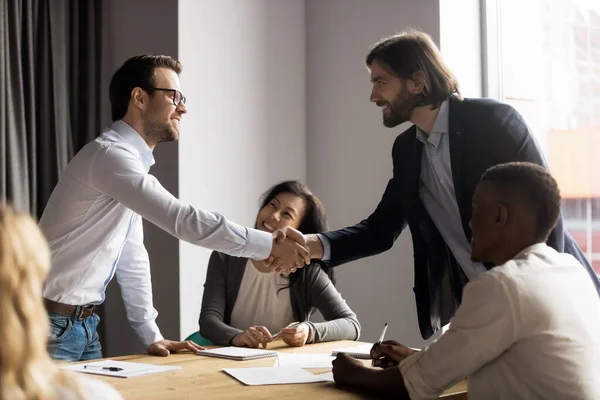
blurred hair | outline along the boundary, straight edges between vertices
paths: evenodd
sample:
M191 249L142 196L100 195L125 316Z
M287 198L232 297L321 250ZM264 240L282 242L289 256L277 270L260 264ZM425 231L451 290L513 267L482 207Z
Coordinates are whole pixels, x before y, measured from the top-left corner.
M50 266L50 254L46 241L34 220L28 214L16 212L9 206L0 203L0 335L2 342L0 349L0 400L57 400L62 388L67 388L84 398L72 374L60 368L49 357L46 347L49 334L49 322L42 298L42 285Z

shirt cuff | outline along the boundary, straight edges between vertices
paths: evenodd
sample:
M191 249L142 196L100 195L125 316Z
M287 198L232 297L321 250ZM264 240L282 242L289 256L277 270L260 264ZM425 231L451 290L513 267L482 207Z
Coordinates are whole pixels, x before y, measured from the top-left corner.
M425 351L420 351L420 352L413 354L402 361L399 365L399 370L403 378L405 387L407 390L411 399L434 399L439 397L443 391L436 390L425 379L422 373L422 367L420 362L421 358L425 353Z
M153 319L134 329L140 338L143 344L147 347L154 343L165 339L161 334L159 329L154 319Z
M321 260L322 261L329 261L331 258L331 247L329 239L325 236L321 234L317 234L317 236L320 240L322 244L323 248L323 256Z
M242 253L241 257L256 260L265 260L270 256L272 249L273 241L273 237L271 233L265 232L247 227L247 243Z

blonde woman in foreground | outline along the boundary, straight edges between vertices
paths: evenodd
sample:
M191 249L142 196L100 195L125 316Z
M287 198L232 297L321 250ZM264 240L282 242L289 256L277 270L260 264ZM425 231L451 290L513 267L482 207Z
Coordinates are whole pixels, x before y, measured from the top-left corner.
M46 349L46 340L49 335L48 319L42 300L42 285L50 266L49 250L45 240L33 219L26 214L15 212L11 207L0 204L0 336L3 340L3 344L0 348L0 400L93 400L97 399L114 400L122 400L120 394L109 384L67 371L51 360Z

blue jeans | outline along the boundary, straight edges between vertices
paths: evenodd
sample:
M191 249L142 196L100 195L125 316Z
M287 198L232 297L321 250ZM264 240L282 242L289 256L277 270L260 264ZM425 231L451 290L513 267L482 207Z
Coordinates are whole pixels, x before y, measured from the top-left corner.
M48 312L50 324L50 334L47 347L49 353L52 358L57 360L74 361L92 360L102 358L101 346L97 332L97 327L100 320L98 315L94 314L80 321L77 316L68 317Z

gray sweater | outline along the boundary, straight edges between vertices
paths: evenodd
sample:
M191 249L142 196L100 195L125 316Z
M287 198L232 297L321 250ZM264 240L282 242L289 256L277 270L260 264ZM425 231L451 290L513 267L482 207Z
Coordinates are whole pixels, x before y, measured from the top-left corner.
M311 264L297 271L299 278L290 288L290 299L295 320L305 322L309 327L310 331L311 343L340 340L358 340L360 333L360 325L355 315L343 299L328 277L318 264ZM199 322L200 332L202 336L211 341L216 345L230 345L233 338L242 331L230 326L231 314L237 298L247 262L246 258L233 257L214 251L210 257L205 285ZM327 322L317 323L308 321L315 309L319 310Z

